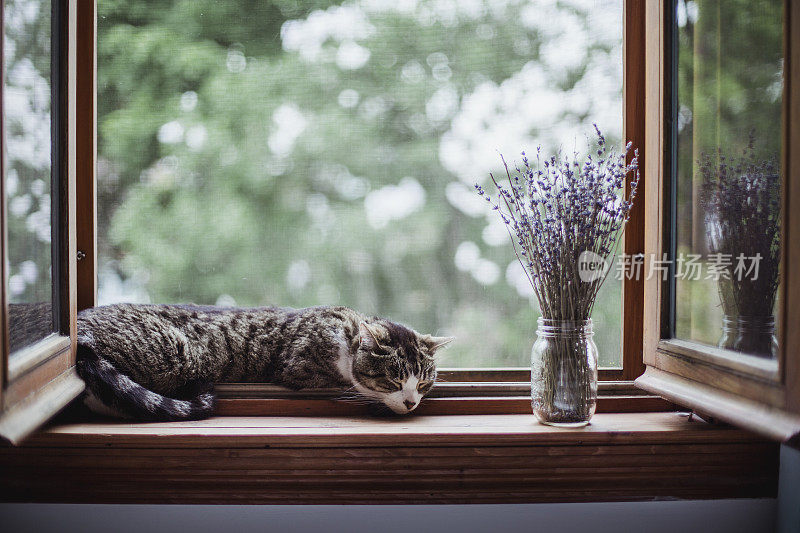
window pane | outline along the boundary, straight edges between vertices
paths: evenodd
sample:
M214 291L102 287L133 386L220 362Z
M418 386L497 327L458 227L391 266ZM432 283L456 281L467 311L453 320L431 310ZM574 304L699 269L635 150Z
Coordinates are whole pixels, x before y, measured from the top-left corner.
M465 367L528 366L538 312L503 226L471 187L501 169L498 150L511 160L542 142L545 151L584 149L593 121L617 144L622 140L622 0L576 1L479 1L466 2L365 0L340 4L317 0L301 2L200 1L168 2L100 2L98 37L99 203L99 300L302 306L339 303L405 323L421 331L458 337L440 365ZM620 282L609 279L594 313L602 366L620 366Z
M54 331L52 307L53 293L51 278L52 257L51 196L51 2L41 0L5 0L3 6L3 38L4 60L2 105L5 146L3 176L6 199L8 271L7 288L9 299L9 343L11 352L38 341Z
M774 317L779 283L781 179L783 68L783 3L778 0L740 1L720 2L678 2L676 15L678 46L677 169L677 197L676 336L768 358L775 357Z

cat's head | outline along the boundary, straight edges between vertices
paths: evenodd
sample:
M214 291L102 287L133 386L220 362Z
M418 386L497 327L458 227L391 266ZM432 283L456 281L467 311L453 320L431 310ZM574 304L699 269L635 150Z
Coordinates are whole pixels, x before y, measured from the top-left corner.
M407 414L418 406L423 396L428 393L434 384L436 376L435 352L453 340L453 337L436 337L420 334L401 325L385 320L369 322L361 322L359 326L359 344L352 366L355 389L362 395L380 401L395 413Z

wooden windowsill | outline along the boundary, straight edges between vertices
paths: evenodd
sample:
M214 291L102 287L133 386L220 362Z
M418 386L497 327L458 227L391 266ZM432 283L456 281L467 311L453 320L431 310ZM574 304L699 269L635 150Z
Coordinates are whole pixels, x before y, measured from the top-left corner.
M255 397L244 395L233 397L223 396L217 401L216 414L225 417L304 416L333 417L370 417L369 408L365 405L304 394L294 397L282 397L278 395ZM457 397L445 397L425 398L414 412L414 417L425 416L460 415L531 415L530 392L525 396L489 395ZM675 411L678 407L658 396L646 395L617 394L597 397L597 413L636 413L666 411Z
M561 429L539 425L531 414L422 416L385 419L358 417L219 417L197 422L140 424L113 422L77 422L55 425L32 436L21 448L0 448L0 491L4 501L199 503L447 503L646 500L665 498L767 497L776 495L778 446L746 432L726 426L711 425L675 412L598 414L586 429Z

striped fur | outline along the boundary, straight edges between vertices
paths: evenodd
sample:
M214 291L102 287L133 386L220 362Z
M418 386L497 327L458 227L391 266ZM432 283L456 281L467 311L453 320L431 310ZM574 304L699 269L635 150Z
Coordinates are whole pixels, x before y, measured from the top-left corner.
M118 371L112 364L98 356L92 349L84 345L79 345L77 366L78 372L87 385L93 400L99 401L106 409L99 408L91 403L87 404L98 410L102 410L102 414L115 414L144 421L196 420L206 418L213 413L216 401L210 386L198 389L192 398L184 400L167 397L149 390Z
M406 327L384 319L364 316L346 307L282 308L230 308L188 305L146 305L118 304L84 310L78 316L78 372L86 382L89 393L87 405L106 414L110 411L139 420L190 420L210 416L214 409L214 396L211 385L216 382L269 382L295 389L336 388L349 391L346 396L368 402L380 402L399 414L412 411L435 381L434 352L451 339L421 335Z

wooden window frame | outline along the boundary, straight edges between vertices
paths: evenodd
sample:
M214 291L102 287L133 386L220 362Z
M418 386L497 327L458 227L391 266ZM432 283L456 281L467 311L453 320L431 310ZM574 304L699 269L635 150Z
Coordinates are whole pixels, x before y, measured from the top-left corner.
M63 421L37 433L18 448L0 448L0 501L87 503L307 504L512 503L718 498L774 498L777 492L778 445L736 428L710 424L675 413L597 414L589 427L576 429L555 428L536 423L529 411L521 414L410 417L400 420L357 417L225 417L186 423L123 424L111 421Z
M57 42L52 54L57 54L60 66L57 79L52 82L58 104L53 116L57 131L53 153L53 163L60 178L54 186L52 197L55 205L54 220L56 231L53 262L54 298L53 302L58 330L53 334L30 346L23 348L11 355L8 337L8 301L6 291L7 275L7 244L4 179L0 179L0 201L2 212L0 217L2 293L0 297L0 328L3 332L0 347L0 438L15 444L51 417L83 390L84 385L75 372L76 322L76 243L75 239L76 217L75 201L76 181L76 110L74 105L76 92L75 66L77 57L75 42L77 18L75 1L65 2L54 0L55 14L59 20ZM5 149L0 154L0 167L4 167ZM3 118L0 113L0 127Z
M778 446L739 429L705 423L678 413L649 412L670 410L669 404L655 396L632 397L631 382L641 371L643 282L626 280L623 286L623 370L602 371L597 415L587 428L556 428L537 424L529 412L529 369L442 370L442 388L416 410L421 414L443 416L379 419L326 416L360 414L357 405L331 401L327 391L311 391L304 400L266 384L220 384L219 418L192 422L141 424L70 419L69 412L17 448L0 448L0 501L115 503L327 503L486 503L649 500L667 498L774 497L777 490ZM71 14L77 5L78 21L71 20L70 35L78 27L77 61L69 63L77 74L77 124L71 157L77 206L76 228L71 246L70 287L77 290L72 309L94 306L96 291L94 164L95 0L70 0ZM626 0L625 134L644 152L644 29L643 4L637 0ZM645 251L644 206L634 210L623 247L629 255Z
M3 348L0 435L11 442L17 442L41 424L82 391L84 385L75 373L76 317L78 311L95 305L97 296L96 201L96 0L62 0L65 30L62 63L65 69L61 86L64 134L61 206L64 256L54 270L54 275L63 285L59 304L65 326L60 335L31 348L28 353L9 360L6 340ZM435 413L529 413L530 380L528 368L501 368L497 369L446 369L441 372L442 382L423 409ZM644 290L641 280L624 279L621 305L623 316L623 368L599 369L600 395L598 412L654 411L672 409L672 405L635 388L632 381L642 373L642 314ZM220 384L221 414L273 414L275 408L292 413L331 414L346 412L354 407L331 401L338 394L333 391L322 391L293 393L263 384ZM636 0L624 0L624 107L624 135L638 147L641 162L644 158L644 28L643 5ZM644 212L640 187L639 203L632 212L623 245L626 254L642 253L644 246ZM2 299L0 327L7 331L6 301Z
M78 311L94 306L97 298L96 203L95 163L96 159L96 110L94 102L96 91L96 41L95 0L80 0L82 11L78 44L80 48L79 67L79 115L93 119L81 121L78 134L85 149L80 152L78 161L81 178L78 183L77 244L81 259L78 265ZM624 68L623 107L624 137L638 146L640 161L644 160L644 29L643 4L637 0L624 0L623 43ZM644 370L642 359L642 335L643 281L636 279L624 279L622 293L622 368L600 368L599 373L601 394L607 390L619 391L624 388L630 396L640 395L632 383ZM437 393L449 396L456 387L463 391L469 387L471 397L530 396L530 368L443 369L441 376L455 387L442 386ZM624 237L624 252L631 255L644 252L644 211L640 186L638 201L632 212ZM270 388L248 384L225 385L219 388L232 398L252 396L252 391L261 390L265 395ZM295 393L297 398L308 398L307 393Z
M797 442L800 431L800 334L797 327L800 322L800 199L800 110L798 91L800 81L800 2L784 2L785 37L784 136L782 230L782 286L776 320L778 324L779 350L777 363L704 345L696 342L673 338L670 329L669 281L662 281L656 276L645 281L644 338L644 361L648 369L635 383L642 388L685 406L781 441ZM646 267L653 258L669 252L671 175L671 117L674 91L671 77L673 46L673 0L658 0L647 3L645 18L649 29L645 45L647 60L646 91L646 146L650 156L646 162L646 228L645 237Z
M644 165L646 153L645 130L645 58L645 3L640 0L623 0L623 138L632 143L638 151L640 169ZM643 339L644 280L636 277L622 279L621 324L622 368L599 368L598 375L601 390L611 388L618 389L626 387L633 394L633 381L644 373L645 368L642 357ZM645 243L645 178L642 172L635 202L623 235L622 250L628 257L644 253ZM446 379L462 382L521 382L530 380L530 367L494 369L446 369ZM626 194L630 195L630 181L634 176L629 176L626 185Z

